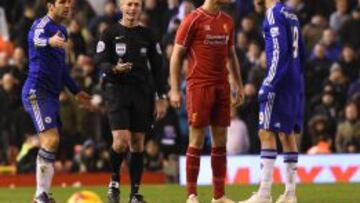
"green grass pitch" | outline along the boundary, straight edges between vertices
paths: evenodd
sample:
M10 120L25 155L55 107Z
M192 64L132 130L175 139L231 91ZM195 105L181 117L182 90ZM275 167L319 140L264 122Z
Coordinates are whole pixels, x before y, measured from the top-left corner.
M318 185L306 184L298 185L298 203L360 203L360 184L322 184ZM142 187L141 192L145 196L149 203L185 203L185 188L177 185L147 185ZM0 188L0 203L30 203L34 188L18 188L12 189L4 188ZM95 192L102 197L105 203L106 187L65 188L61 188L57 187L52 190L57 203L65 203L70 195L77 191L84 189L90 190ZM227 196L237 201L242 200L250 195L256 188L256 186L250 186L239 185L235 186L229 186L226 188ZM212 188L208 186L199 187L199 195L201 203L210 203L212 192ZM121 203L127 203L129 188L130 187L126 186L122 188L121 197ZM283 188L281 185L275 185L273 192L274 201L277 196L282 192Z

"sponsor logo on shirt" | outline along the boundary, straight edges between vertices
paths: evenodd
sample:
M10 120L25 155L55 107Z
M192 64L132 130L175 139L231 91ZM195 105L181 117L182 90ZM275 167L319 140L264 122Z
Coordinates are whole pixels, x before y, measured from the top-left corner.
M228 35L216 35L206 34L204 42L205 45L225 45L227 44L229 39Z

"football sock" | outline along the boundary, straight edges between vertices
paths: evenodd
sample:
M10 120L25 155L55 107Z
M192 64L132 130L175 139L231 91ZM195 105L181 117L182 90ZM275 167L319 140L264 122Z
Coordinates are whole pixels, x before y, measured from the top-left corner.
M268 198L271 194L271 191L273 170L276 159L277 154L277 150L273 149L262 149L261 152L261 168L260 187L258 193L260 196Z
M186 172L187 184L187 188L188 196L193 195L191 194L197 195L197 190L196 185L197 187L197 182L200 164L200 161L201 149L194 148L189 146L187 150L186 157Z
M226 157L226 147L213 147L211 153L211 162L213 177L213 196L215 200L220 198L224 196L225 192L224 188L225 186L226 165L227 160Z
M41 148L38 152L36 164L36 183L37 181L36 196L37 196L43 193L44 192L48 194L50 189L52 180L54 173L54 164L56 156L55 152L51 152Z
M285 194L288 195L295 195L296 183L296 174L298 158L298 152L288 152L284 153L284 162L286 170L285 183Z
M144 164L143 156L143 152L133 152L130 154L129 165L129 170L131 182L131 195L137 194L138 192L142 176Z
M112 167L112 172L111 179L112 181L119 182L120 180L120 170L121 164L125 156L125 153L119 153L113 150L115 149L111 148L110 153L110 159Z

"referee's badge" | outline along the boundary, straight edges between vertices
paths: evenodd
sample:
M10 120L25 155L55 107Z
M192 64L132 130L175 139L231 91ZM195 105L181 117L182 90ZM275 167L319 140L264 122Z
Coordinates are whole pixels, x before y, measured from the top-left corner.
M126 52L126 44L124 43L116 43L115 50L118 56L124 56Z

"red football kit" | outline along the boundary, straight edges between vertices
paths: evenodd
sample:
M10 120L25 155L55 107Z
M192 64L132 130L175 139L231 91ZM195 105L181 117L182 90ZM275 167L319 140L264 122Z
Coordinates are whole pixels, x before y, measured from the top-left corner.
M187 49L188 68L186 77L187 87L186 91L188 120L190 125L194 127L203 127L208 125L221 126L226 127L230 125L230 86L228 80L228 71L226 66L228 55L230 48L234 43L233 39L234 35L233 21L231 17L221 11L216 14L211 14L207 12L202 8L198 8L186 17L181 24L177 32L175 43L184 47Z

